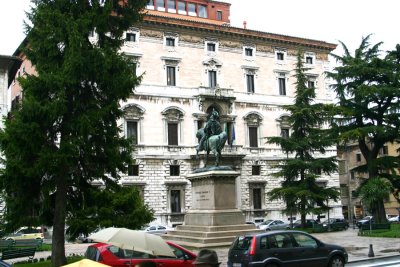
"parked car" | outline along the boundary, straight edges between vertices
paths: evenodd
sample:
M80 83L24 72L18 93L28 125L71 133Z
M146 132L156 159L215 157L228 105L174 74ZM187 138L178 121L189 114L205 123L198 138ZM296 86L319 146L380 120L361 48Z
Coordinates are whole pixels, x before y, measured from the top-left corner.
M349 224L347 220L343 218L331 218L322 222L322 224L324 228L329 228L329 226L331 230L346 230L349 228Z
M312 227L316 224L319 224L316 220L312 219L306 219L306 228L314 228ZM303 228L303 226L300 219L293 222L293 228Z
M86 235L82 233L78 236L77 240L78 242L87 243L92 243L95 241L89 238L92 234L93 234L99 231L100 230L102 229L100 228L96 228L95 230L90 233Z
M396 216L389 218L388 221L391 222L400 222L400 216Z
M280 220L266 220L258 225L258 228L262 230L270 231L271 230L275 230L290 229L290 225Z
M230 247L228 254L228 267L243 266L261 267L270 266L290 266L325 267L342 266L348 261L348 255L346 251L343 247L336 245L326 244L311 235L301 231L291 230L280 230L256 234L248 234L236 237Z
M35 228L29 227L23 227L18 230L15 233L4 236L3 239L10 240L29 239L44 239L44 233L45 229L41 227L33 227Z
M143 231L148 232L148 233L160 235L163 234L167 234L167 231L172 230L174 229L170 227L158 224L153 224L151 225L146 225L140 230Z
M89 246L88 247L85 253L85 258L114 267L119 267L134 266L140 262L146 260L150 260L154 262L159 266L168 267L191 267L193 266L192 262L196 259L197 255L194 253L172 242L166 241L173 251L176 257L160 256L155 256L140 252L126 249L121 249L113 245L102 243L96 243Z
M367 216L365 217L360 220L358 220L356 224L358 228L361 228L361 225L369 225L371 220L371 223L375 223L374 222L373 216Z

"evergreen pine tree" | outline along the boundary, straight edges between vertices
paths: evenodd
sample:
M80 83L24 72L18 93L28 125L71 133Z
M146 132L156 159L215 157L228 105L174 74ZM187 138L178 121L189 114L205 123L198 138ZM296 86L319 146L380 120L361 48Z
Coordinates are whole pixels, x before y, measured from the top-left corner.
M53 227L52 252L52 266L61 266L65 264L65 223L73 195L87 193L93 180L102 180L106 186L115 184L119 177L117 173L126 171L127 165L131 162L132 142L124 138L117 123L123 114L119 103L127 99L140 79L133 74L129 60L118 52L123 42L123 33L140 20L146 0L79 0L75 1L63 0L33 0L34 5L28 16L31 23L27 28L26 46L23 51L35 68L36 73L20 79L23 96L21 107L5 121L5 130L0 133L0 142L5 161L0 183L1 188L6 192L7 213L6 222L15 226L41 224L46 218ZM97 43L92 43L88 36L94 29L98 38Z
M329 117L329 109L327 105L319 103L315 103L315 87L308 87L308 78L306 74L307 68L304 67L302 54L299 50L295 70L296 88L294 104L282 107L290 113L288 117L288 122L291 127L291 134L288 136L272 137L268 138L268 143L278 144L288 156L286 159L282 159L278 167L280 170L273 175L283 179L282 186L274 189L269 192L270 201L279 199L286 202L286 214L300 213L302 225L305 226L306 220L306 215L311 213L318 214L328 209L328 199L337 200L339 193L335 188L323 188L317 184L317 179L322 173L328 175L337 170L335 156L323 156L326 152L326 148L335 144L335 140L327 129L323 129L324 124Z
M386 216L383 202L393 188L400 189L400 180L396 171L399 167L400 160L398 156L382 155L381 152L385 144L398 141L400 125L399 113L400 107L400 48L398 44L395 50L387 52L385 56L381 57L379 48L382 42L371 46L369 40L370 36L363 38L360 45L352 55L344 43L341 43L344 50L343 56L333 55L339 63L327 76L334 80L333 88L337 94L338 102L335 119L332 124L332 129L339 134L339 143L345 145L349 142L357 142L366 164L353 169L354 172L366 173L368 178L362 185L359 190L360 195L367 207L374 217L376 222L381 223L386 222Z

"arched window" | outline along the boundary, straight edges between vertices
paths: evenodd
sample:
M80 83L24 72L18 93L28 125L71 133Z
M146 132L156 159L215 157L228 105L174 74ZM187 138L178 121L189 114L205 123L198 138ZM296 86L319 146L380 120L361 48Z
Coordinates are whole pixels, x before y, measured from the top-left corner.
M260 114L253 112L254 113L250 113L244 117L244 121L245 119L247 133L246 137L246 145L247 145L251 148L255 148L259 147L260 133L260 126L262 122L262 117Z
M174 107L172 107L167 109L162 112L164 122L165 134L164 133L165 139L165 143L170 146L177 146L183 142L181 127L181 122L183 121L184 113L181 109Z
M124 125L124 129L125 137L128 138L132 138L134 144L139 144L143 142L143 136L141 133L142 129L142 125L143 115L145 111L143 108L138 105L133 104L131 105L127 105L124 109L125 114L124 117L125 121Z
M289 138L290 136L290 129L291 127L288 120L288 115L283 115L277 120L278 124L278 128L280 132L280 136L284 138Z

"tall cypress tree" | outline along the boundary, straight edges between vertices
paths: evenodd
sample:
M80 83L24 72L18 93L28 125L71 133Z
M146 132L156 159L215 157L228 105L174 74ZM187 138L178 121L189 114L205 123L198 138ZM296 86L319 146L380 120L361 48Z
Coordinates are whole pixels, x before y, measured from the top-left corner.
M306 74L308 69L304 67L302 53L298 51L297 61L294 78L296 79L296 88L294 104L282 107L289 112L288 122L291 126L291 136L269 137L267 142L279 145L287 153L288 157L281 160L278 166L280 170L273 175L283 179L282 186L274 189L269 194L270 201L279 199L285 201L287 206L286 213L300 212L302 225L305 226L306 220L306 215L312 213L319 213L328 209L328 200L332 199L336 201L339 195L337 189L333 188L322 188L317 184L316 179L322 174L328 175L337 169L335 156L330 157L324 156L326 148L335 144L335 140L332 136L329 130L322 128L328 117L330 108L324 104L315 102L316 95L314 86L308 87L308 78Z
M127 99L139 81L130 67L129 60L118 52L123 42L123 33L140 19L147 0L33 0L34 5L28 16L32 26L27 26L27 47L23 50L35 68L36 74L19 79L23 90L23 102L19 110L15 111L5 123L5 130L0 133L1 148L5 157L5 167L1 176L1 188L5 190L8 213L7 221L11 223L32 225L42 222L41 215L52 214L51 222L53 226L52 255L52 266L61 266L65 264L65 219L71 195L87 190L93 180L98 179L103 180L106 185L115 183L119 178L118 173L125 170L131 159L132 143L121 135L117 120L124 114L120 108L120 102ZM89 35L94 29L99 40L93 44L89 39Z
M334 80L333 88L337 94L338 102L335 119L332 124L332 129L339 134L339 141L344 144L348 142L357 142L366 164L352 170L354 171L367 174L368 178L362 185L359 191L366 205L374 216L376 222L387 222L383 203L393 186L400 190L400 180L396 170L400 164L399 156L380 155L384 145L389 142L395 142L399 140L400 121L399 117L400 103L400 45L382 57L379 48L382 43L371 45L369 41L370 35L362 39L360 46L359 46L352 55L345 44L341 43L344 50L343 56L333 55L339 63L328 76Z

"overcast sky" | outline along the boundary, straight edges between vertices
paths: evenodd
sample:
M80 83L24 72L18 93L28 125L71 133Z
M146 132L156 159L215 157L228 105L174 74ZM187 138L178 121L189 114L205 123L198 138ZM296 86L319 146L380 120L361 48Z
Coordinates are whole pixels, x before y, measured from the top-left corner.
M372 43L383 41L384 45L380 46L384 50L392 50L400 40L398 28L400 24L400 17L398 13L400 9L400 1L394 0L337 0L333 1L319 0L223 0L231 3L231 25L237 27L243 27L243 21L247 21L247 28L261 31L324 41L337 44L339 40L344 42L352 52L359 46L362 37L372 33ZM0 0L0 55L9 55L13 53L24 38L23 27L24 11L28 10L30 0ZM341 50L337 49L333 52L341 55Z

